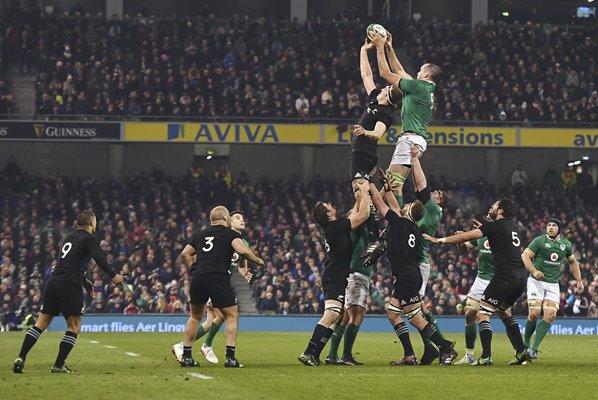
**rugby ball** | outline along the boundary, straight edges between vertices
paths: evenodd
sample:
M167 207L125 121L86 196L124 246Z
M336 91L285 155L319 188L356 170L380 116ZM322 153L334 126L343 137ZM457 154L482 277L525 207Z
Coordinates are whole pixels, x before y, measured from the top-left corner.
M386 40L387 35L387 31L382 25L373 23L375 24L369 24L366 30L367 37L371 40L372 40L372 35L373 33L377 33L382 39Z

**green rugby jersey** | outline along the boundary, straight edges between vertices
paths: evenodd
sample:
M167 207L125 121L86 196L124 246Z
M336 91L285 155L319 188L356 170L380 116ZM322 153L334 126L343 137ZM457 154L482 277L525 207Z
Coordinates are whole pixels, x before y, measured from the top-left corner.
M559 235L558 239L554 240L544 233L543 235L537 237L528 245L528 249L535 253L533 260L533 265L545 275L543 281L549 283L558 283L560 278L561 268L565 259L569 257L573 254L571 242L565 238Z
M229 269L229 272L231 275L233 271L238 268L239 263L241 262L242 258L237 252L234 252L234 253L231 259L231 265ZM249 248L249 244L243 237L242 239L245 246Z
M477 277L484 280L491 280L494 275L494 271L493 254L488 240L485 236L481 238L472 240L468 243L478 248L477 267L478 271L477 273Z
M435 236L438 227L442 218L442 210L436 203L431 196L430 199L424 204L425 212L424 216L417 224L421 234L425 233L431 236ZM423 239L416 243L419 263L429 263L429 242Z
M371 275L373 266L371 267L364 267L364 261L361 257L362 252L364 251L368 244L366 229L366 224L363 225L351 232L351 238L353 246L353 249L350 266L350 273L354 273L357 272L365 275L369 277Z
M402 132L412 132L423 137L427 140L432 137L427 130L429 121L432 114L434 103L434 91L436 87L436 83L428 81L415 79L406 79L402 78L399 83L399 88L403 93L403 101L401 110Z

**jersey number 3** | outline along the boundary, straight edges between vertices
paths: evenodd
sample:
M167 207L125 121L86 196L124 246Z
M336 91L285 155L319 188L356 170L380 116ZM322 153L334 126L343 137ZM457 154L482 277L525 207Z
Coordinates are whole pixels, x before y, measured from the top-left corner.
M206 237L205 240L205 247L204 247L201 249L205 252L207 252L211 251L214 245L213 243L214 237Z

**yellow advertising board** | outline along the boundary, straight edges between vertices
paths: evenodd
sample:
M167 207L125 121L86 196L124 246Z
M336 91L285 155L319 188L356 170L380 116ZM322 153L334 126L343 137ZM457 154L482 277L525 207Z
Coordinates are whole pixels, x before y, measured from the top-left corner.
M124 126L124 140L131 142L211 143L299 144L347 145L352 142L352 125L314 124L200 123L126 122ZM513 127L490 127L456 126L430 126L428 130L431 135L430 146L482 147L550 147L573 148L596 148L598 144L598 129L519 128ZM395 145L401 132L401 126L392 126L378 143L382 145Z
M255 124L233 123L174 123L131 122L125 123L124 136L124 141L161 142L179 143L183 142L200 143L245 143L268 144L297 144L320 143L320 125L310 124Z
M570 129L548 128L520 128L521 134L520 147L548 147L571 148L597 148L598 144L598 129Z
M516 147L516 128L510 128L482 127L448 126L429 126L428 131L432 135L430 145L435 146L465 146L488 147ZM350 143L352 127L342 127L335 125L324 125L324 144L345 144ZM380 140L379 144L395 145L400 134L401 130L401 126L392 126Z

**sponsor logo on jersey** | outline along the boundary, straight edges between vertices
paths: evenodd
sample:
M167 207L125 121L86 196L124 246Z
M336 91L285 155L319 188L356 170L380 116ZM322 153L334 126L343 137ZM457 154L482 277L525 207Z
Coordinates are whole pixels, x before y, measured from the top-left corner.
M564 251L566 247L564 244L560 244L560 246L559 246L562 251Z
M239 260L239 254L235 252L232 257L231 260L231 262L235 262Z
M485 240L484 245L483 243L484 248L489 250L490 249L490 245L489 240Z
M553 260L553 262L558 260L558 254L556 253L551 253L550 258L552 262Z
M551 246L551 244L547 242L545 244L545 248L550 248Z

